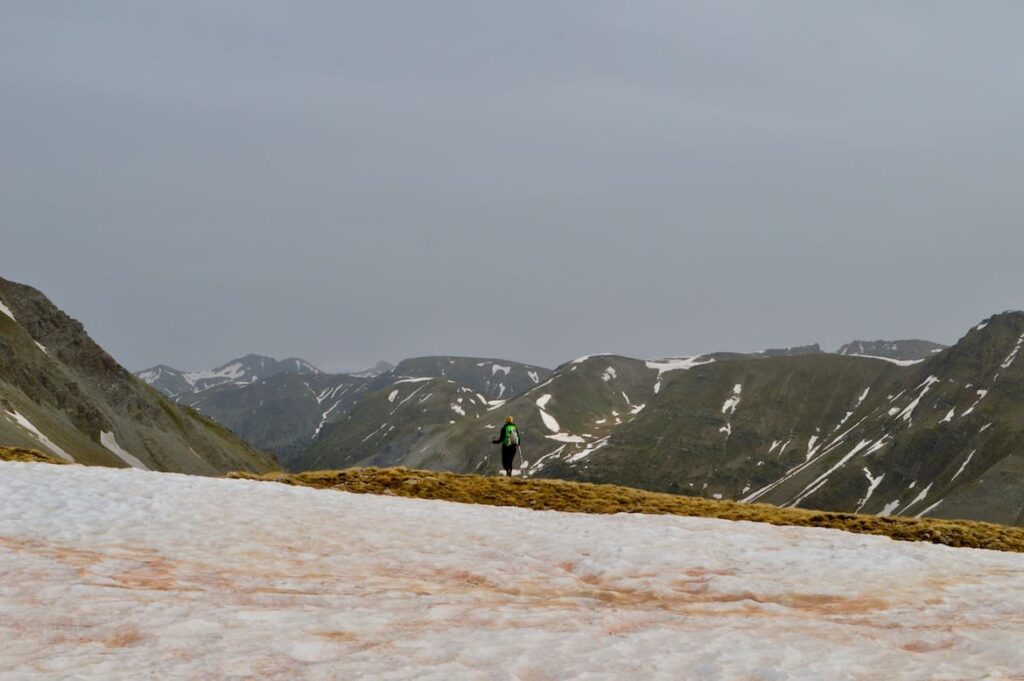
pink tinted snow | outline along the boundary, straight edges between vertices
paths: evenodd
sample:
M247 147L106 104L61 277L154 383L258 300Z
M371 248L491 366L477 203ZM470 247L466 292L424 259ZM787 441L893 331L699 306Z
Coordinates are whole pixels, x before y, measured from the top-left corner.
M227 676L285 679L376 678L415 679L710 678L714 679L999 678L1024 675L1024 556L908 543L835 531L670 516L568 514L341 493L264 483L98 468L0 463L0 666L13 678L50 678L73 674L86 678L219 678Z

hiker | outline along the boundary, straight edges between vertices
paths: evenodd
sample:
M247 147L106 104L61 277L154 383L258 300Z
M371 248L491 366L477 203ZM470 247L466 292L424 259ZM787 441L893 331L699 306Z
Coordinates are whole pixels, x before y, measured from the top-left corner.
M514 422L514 419L511 415L506 417L505 423L499 431L498 437L491 442L494 444L502 444L502 465L508 477L512 477L512 471L514 458L519 448L520 443L518 430Z

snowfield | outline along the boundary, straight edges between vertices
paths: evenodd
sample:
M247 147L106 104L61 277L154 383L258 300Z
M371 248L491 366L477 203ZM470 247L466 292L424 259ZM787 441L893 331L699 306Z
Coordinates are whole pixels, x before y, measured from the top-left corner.
M834 531L667 516L566 514L320 491L259 482L200 478L135 470L1 463L0 473L0 671L5 678L73 678L470 679L1000 679L1024 677L1024 556L911 543Z

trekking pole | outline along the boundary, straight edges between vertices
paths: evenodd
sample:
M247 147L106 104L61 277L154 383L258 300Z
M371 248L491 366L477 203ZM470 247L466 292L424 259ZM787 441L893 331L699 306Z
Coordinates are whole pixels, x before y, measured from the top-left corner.
M517 447L520 458L521 473L521 477L525 479L527 476L527 463L524 456L521 443Z

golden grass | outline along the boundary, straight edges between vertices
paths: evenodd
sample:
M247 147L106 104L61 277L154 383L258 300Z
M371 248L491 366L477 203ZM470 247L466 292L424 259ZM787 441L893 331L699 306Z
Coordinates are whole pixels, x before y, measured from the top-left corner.
M33 449L28 449L17 447L12 447L0 446L0 461L31 462L37 462L66 465L67 462L55 456Z
M856 533L882 535L901 541L922 541L956 547L967 547L1024 553L1024 528L972 521L960 521L925 518L889 517L783 508L762 504L751 504L649 492L626 487L550 480L476 476L399 468L359 468L291 474L277 472L265 474L232 473L227 477L278 482L286 484L359 493L378 494L498 506L513 506L533 509L602 514L623 513L667 514L762 522L779 525L832 528Z

